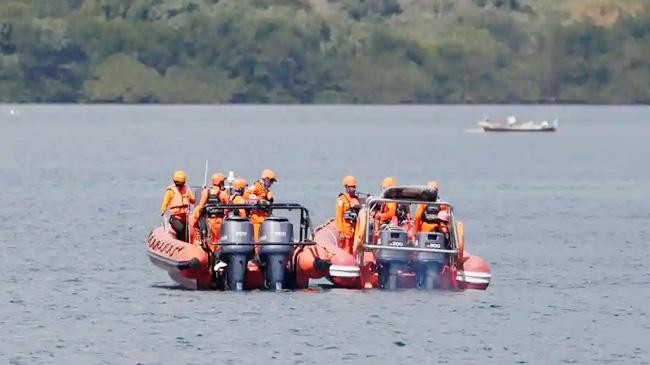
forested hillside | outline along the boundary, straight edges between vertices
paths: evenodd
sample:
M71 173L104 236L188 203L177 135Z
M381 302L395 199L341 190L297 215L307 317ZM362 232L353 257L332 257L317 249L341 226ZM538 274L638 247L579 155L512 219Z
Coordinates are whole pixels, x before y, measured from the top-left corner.
M3 0L0 4L0 102L24 102L305 103L489 103L497 102L650 103L650 0Z

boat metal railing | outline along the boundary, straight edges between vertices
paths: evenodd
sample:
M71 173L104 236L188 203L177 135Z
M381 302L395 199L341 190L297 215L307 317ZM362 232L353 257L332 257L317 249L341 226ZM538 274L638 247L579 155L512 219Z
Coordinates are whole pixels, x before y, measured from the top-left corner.
M269 211L269 216L273 216L273 211L278 210L294 211L296 210L300 212L300 219L299 242L309 242L314 235L314 232L309 211L306 207L296 203L269 203L265 204L259 203L248 203L244 204L218 204L214 206L218 209L233 210L240 209Z
M363 251L385 250L404 251L416 253L421 252L450 254L450 265L456 264L456 255L458 252L458 231L457 233L453 207L450 203L443 201L426 201L410 199L398 199L378 197L369 197L363 207L367 212L364 224L366 228L363 243L357 256L357 260L360 266L364 264ZM390 203L404 204L409 206L409 212L411 211L410 206L423 204L427 206L447 207L450 216L448 224L449 228L449 238L451 249L447 249L425 248L415 247L415 242L410 240L412 246L393 246L372 244L374 237L370 237L370 225L374 223L374 219L370 213L374 209L378 208L379 204L385 204ZM417 232L411 232L409 233L417 234Z

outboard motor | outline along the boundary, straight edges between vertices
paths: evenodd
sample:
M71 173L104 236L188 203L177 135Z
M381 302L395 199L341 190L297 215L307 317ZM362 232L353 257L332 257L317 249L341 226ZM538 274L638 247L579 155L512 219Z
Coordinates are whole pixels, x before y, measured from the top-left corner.
M220 255L221 259L227 264L226 275L226 287L231 290L237 290L239 291L244 289L244 280L248 262L254 256L254 245L253 226L247 218L237 217L228 217L224 222L221 229L220 246L221 244Z
M379 265L379 278L380 288L385 289L393 290L397 289L397 281L398 271L406 269L409 256L409 252L400 250L391 250L379 249L376 254L376 258ZM406 232L400 228L391 228L379 231L378 245L393 247L407 247L408 238Z
M441 272L443 267L449 260L449 254L429 252L418 252L415 258L417 270L416 271L416 281L419 288L430 290L434 288L437 279ZM448 249L448 241L443 233L431 232L422 232L417 234L416 241L417 247L431 249Z
M265 275L266 287L271 290L282 290L285 279L285 272L288 259L292 251L293 235L293 225L286 218L278 217L267 217L261 225L259 242L260 248L259 254L261 262L266 264Z

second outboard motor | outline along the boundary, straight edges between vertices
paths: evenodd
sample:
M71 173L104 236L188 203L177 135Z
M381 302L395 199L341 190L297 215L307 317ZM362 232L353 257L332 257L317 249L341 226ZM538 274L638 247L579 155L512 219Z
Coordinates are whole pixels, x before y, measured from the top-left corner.
M284 285L286 268L288 259L292 251L293 235L293 225L286 218L278 217L267 217L261 225L259 242L260 248L259 254L261 262L265 263L266 269L265 268L266 287L271 290L282 290Z
M221 229L220 246L221 244L220 255L221 259L227 264L226 273L226 287L231 290L243 290L246 270L249 260L254 256L254 248L253 243L254 239L253 232L253 226L247 218L237 217L230 217L225 219Z
M379 276L380 288L392 290L397 289L397 279L399 271L406 269L409 256L409 252L400 250L379 249L376 254L376 258L379 265ZM408 238L406 232L400 228L395 228L379 231L378 245L393 247L407 247Z
M417 252L415 259L417 268L416 273L416 281L419 288L430 290L434 288L436 281L442 270L442 267L448 262L449 258L448 254L431 252ZM429 233L423 232L417 234L416 246L420 248L435 249L448 249L448 241L443 233L431 232Z

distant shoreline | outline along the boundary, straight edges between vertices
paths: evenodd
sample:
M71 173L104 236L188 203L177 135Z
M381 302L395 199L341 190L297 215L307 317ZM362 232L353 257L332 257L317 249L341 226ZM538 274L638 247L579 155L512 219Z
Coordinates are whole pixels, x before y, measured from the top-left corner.
M266 107L311 107L315 106L336 107L349 107L353 106L366 107L407 107L411 106L416 107L453 106L474 106L479 107L502 106L576 106L599 107L611 107L622 106L626 107L643 106L650 106L650 103L622 103L618 104L590 103L581 103L577 102L569 103L521 103L517 102L511 103L503 102L505 103L396 103L392 104L388 103L94 103L68 103L46 102L0 102L0 106L90 106L136 106L140 107L147 106L155 106L172 107L176 106L219 107L245 107L249 106Z
M650 0L495 0L439 1L362 0L218 1L201 0L183 1L69 1L43 2L7 0L0 3L0 100L19 102L182 105L266 104L289 105L511 105L650 105L650 5Z

